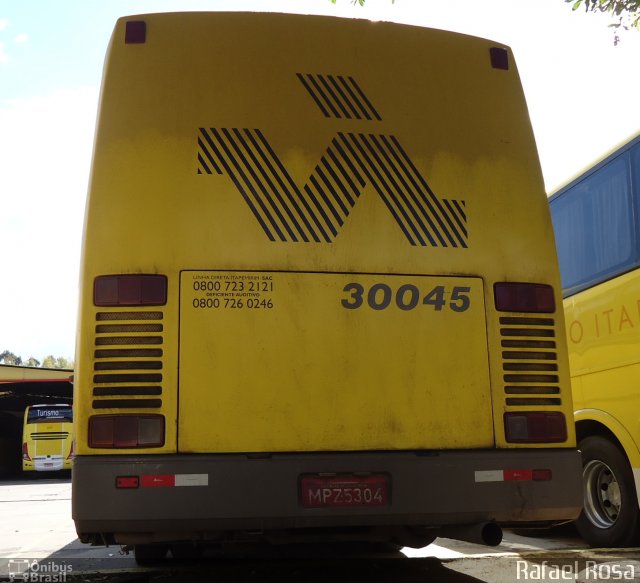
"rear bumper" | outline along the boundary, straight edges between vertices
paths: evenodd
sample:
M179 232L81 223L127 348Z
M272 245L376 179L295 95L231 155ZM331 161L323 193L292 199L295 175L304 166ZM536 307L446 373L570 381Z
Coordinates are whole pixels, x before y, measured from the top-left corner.
M66 470L71 469L72 465L71 460L66 460L59 456L60 457L37 459L30 461L23 460L23 471L37 471L46 472Z
M72 509L77 532L82 540L112 540L129 543L168 540L229 538L229 532L260 532L297 529L412 526L434 527L495 521L503 525L530 522L564 521L576 518L582 506L581 460L577 450L507 450L503 451L328 453L275 454L268 457L228 454L220 455L78 456L74 459ZM387 473L390 477L390 503L383 507L336 508L303 508L300 501L299 481L302 474L338 473L352 474L356 472ZM503 480L503 470L549 469L553 475L551 481ZM140 487L133 489L116 489L117 476L139 476Z

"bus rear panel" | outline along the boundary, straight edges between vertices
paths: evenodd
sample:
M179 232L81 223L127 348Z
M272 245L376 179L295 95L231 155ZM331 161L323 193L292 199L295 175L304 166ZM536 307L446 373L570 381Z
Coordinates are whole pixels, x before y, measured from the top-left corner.
M279 14L213 13L144 15L119 20L106 59L85 227L75 393L78 434L73 480L73 515L80 538L86 542L114 541L125 544L190 541L335 539L384 540L420 545L445 529L486 524L548 523L575 518L581 509L580 461L575 445L558 272L546 198L524 97L511 51L498 43L447 32L386 23Z

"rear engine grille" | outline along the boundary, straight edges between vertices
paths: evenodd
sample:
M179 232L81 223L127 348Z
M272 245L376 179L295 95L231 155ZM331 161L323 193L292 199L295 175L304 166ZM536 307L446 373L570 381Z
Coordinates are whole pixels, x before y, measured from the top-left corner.
M148 398L162 395L163 367L163 311L119 311L117 312L98 312L96 316L93 388L93 409L153 409L160 408L162 404L161 398Z
M69 436L69 432L35 432L30 434L33 440L64 440Z
M504 389L508 406L561 406L556 339L555 322L552 318L520 317L500 317Z

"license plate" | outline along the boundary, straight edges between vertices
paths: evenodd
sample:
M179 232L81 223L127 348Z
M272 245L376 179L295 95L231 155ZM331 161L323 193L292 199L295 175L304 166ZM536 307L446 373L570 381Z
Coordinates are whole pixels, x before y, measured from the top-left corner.
M319 476L301 476L301 494L302 506L306 508L349 507L366 507L387 506L389 502L389 476L376 474L367 476L345 475Z

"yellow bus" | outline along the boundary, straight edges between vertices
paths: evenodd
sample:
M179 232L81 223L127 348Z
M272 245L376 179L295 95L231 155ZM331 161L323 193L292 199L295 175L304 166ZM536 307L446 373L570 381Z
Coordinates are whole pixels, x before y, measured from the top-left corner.
M73 461L73 424L72 407L68 404L42 404L38 405L30 405L25 408L24 415L22 449L22 468L24 472L37 471L48 471L71 470Z
M638 219L640 208L640 134L606 156L553 195L550 200L562 278L577 434L583 462L584 509L576 524L582 536L593 546L615 546L630 545L639 541L640 519L638 496L640 488L640 331L640 226Z
M559 277L548 206L523 93L512 53L500 43L437 30L359 20L258 13L132 15L117 22L106 59L85 223L74 401L77 428L73 483L73 517L82 542L133 544L138 559L161 555L185 542L357 540L424 546L440 534L498 544L502 525L575 519L581 508L580 460L575 441Z

